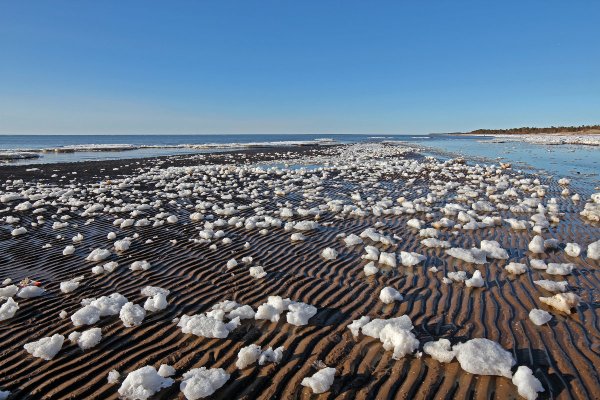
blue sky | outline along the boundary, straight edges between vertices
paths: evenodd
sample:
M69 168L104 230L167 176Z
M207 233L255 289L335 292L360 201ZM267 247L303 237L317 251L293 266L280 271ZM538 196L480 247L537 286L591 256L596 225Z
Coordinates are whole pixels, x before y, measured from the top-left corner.
M462 131L485 127L500 128L528 125L544 126L600 123L600 1L422 1L190 1L0 1L0 134L199 133L418 133Z

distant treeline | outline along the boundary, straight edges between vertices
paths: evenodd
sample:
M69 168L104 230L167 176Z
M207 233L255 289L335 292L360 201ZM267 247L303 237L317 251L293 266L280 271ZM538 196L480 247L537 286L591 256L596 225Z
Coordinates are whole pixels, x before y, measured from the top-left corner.
M469 132L471 134L532 134L555 133L572 133L577 132L600 131L600 125L582 125L580 126L562 126L556 127L554 126L541 128L535 127L525 127L506 129L480 129Z

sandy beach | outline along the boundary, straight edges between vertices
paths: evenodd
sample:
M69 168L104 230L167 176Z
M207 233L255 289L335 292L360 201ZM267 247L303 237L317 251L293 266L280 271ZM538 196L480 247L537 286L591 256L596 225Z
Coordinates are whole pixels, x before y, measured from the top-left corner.
M597 399L600 392L600 312L599 303L600 271L600 195L556 177L528 175L505 165L477 164L469 160L426 157L407 145L365 143L352 145L255 148L212 154L191 154L142 159L0 167L0 293L10 294L18 306L13 315L0 322L0 388L21 399L116 399L132 390L129 374L144 367L173 366L173 374L158 377L157 387L146 386L151 399L517 399L520 391L533 390L543 399ZM116 293L127 298L95 319L77 318L94 307L93 300ZM52 335L61 335L60 345L29 351L23 346ZM321 395L305 378L330 370L333 381L321 380L326 389ZM218 378L188 378L187 372L202 366L213 370ZM101 339L84 342L77 333L100 327ZM549 320L538 326L529 315L534 308L549 313ZM544 391L529 379L515 380L521 367L528 367ZM202 388L207 397L192 397L192 383ZM473 352L474 339L490 340ZM539 299L553 297L560 310ZM268 353L267 348L281 349L280 354ZM119 372L110 383L109 371Z

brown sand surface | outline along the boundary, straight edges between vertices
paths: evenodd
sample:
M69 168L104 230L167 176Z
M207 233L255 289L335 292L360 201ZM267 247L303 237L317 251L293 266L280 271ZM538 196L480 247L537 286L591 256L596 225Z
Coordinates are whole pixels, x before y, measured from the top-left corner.
M164 208L179 217L179 224L129 229L125 234L111 224L115 216L97 216L89 226L77 212L65 211L72 216L71 226L55 232L49 223L15 239L6 225L0 229L0 278L10 277L15 282L27 277L41 281L47 291L43 297L18 300L20 308L14 318L0 323L0 389L10 390L16 399L118 399L118 385L107 383L107 373L114 368L124 374L145 365L171 364L177 369L176 377L193 367L223 367L232 378L210 398L214 399L513 399L519 396L509 378L472 375L462 370L456 360L445 365L425 355L394 360L379 341L365 336L354 338L346 326L364 314L372 318L411 316L420 343L447 337L453 344L481 336L498 342L517 359L517 365L529 365L546 390L539 398L600 399L600 263L584 257L573 259L563 252L549 252L538 257L550 262L575 262L577 270L565 278L583 301L571 315L555 312L549 325L536 326L527 318L531 308L549 309L540 305L537 296L552 295L536 286L532 280L549 279L534 269L520 276L510 275L502 268L507 262L498 259L479 267L486 282L482 289L442 283L443 272L466 270L470 276L476 267L445 255L443 249L428 249L420 244L419 234L405 225L410 215L338 219L331 213L322 213L319 230L304 233L307 241L293 245L289 232L271 228L266 236L256 229L226 227L227 237L232 239L232 244L218 244L218 251L187 240L198 235L198 224L189 221L189 210L184 207L190 199L179 199L175 204L164 203ZM103 318L95 326L102 328L103 339L97 347L82 351L67 340L56 357L49 361L31 357L22 345L57 332L66 336L76 329L69 318L59 319L61 309L71 314L80 308L81 299L119 292L135 303L144 303L139 290L147 284L170 289L169 305L165 312L149 313L140 327L126 328L117 316ZM276 160L321 152L318 148L239 151L212 155L38 166L38 171L24 171L33 167L0 167L0 178L68 185L71 178L75 183L92 183L137 173L138 168ZM211 305L227 299L256 308L270 295L278 295L317 306L318 312L306 326L290 326L283 317L279 322L244 320L226 339L208 339L185 334L171 320L182 315L208 311ZM358 234L382 221L382 231L404 239L384 250L413 251L428 256L424 263L414 267L382 268L381 274L365 278L361 256L364 246L344 247L337 234ZM470 248L482 239L496 240L508 250L512 261L526 262L531 231L515 231L506 226L459 232L456 236L444 229L442 238L456 247ZM582 203L560 203L564 219L550 234L561 242L586 244L600 238L600 227L581 221ZM107 232L118 232L121 239L136 232L140 235L128 252L106 261L117 260L121 266L111 274L96 276L89 273L95 264L84 260L93 248L108 248ZM286 347L281 364L255 365L240 371L234 365L240 348L255 343L263 347ZM317 359L338 370L332 388L321 396L300 385L302 379L316 371L313 366ZM226 260L252 256L269 274L259 281L250 277L243 265L225 270ZM396 198L406 189L401 176L377 176L374 180L382 183L372 189ZM336 179L334 172L322 183L324 194L348 194L354 183ZM403 301L385 305L378 299L382 287L392 286L405 296ZM59 283L82 274L87 275L81 286L73 293L63 294L59 290ZM183 399L178 382L154 396L157 399ZM61 255L70 238L80 232L85 237L72 256ZM262 204L269 211L286 199L295 204L303 200L300 192ZM137 260L149 260L154 267L149 271L132 273L127 266ZM335 247L341 254L335 261L325 261L319 254L326 247ZM35 217L29 212L9 212L21 219L24 227ZM550 196L561 196L556 181L542 178L549 185ZM140 196L153 196L148 187L139 186ZM250 202L232 194L236 205ZM427 183L427 176L420 176L416 186ZM44 213L48 218L57 211L50 208ZM441 272L433 273L427 270L435 265ZM251 208L238 216L252 216ZM47 243L54 245L50 249L41 249ZM513 214L501 210L503 218ZM585 200L591 193L580 192ZM294 221L307 219L294 215Z

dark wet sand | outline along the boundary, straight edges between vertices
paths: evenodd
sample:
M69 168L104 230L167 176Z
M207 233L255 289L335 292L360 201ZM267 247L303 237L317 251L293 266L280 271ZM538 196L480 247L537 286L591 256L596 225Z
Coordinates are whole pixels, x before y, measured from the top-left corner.
M130 228L127 234L140 234L114 273L98 277L90 275L92 264L84 259L94 247L107 247L106 233L118 230L107 217L97 217L92 225L84 225L84 219L72 214L79 227L53 231L50 222L22 237L12 238L6 226L0 230L0 278L11 277L15 283L27 276L41 281L48 292L42 298L18 299L20 309L12 319L0 323L0 388L12 391L15 399L116 399L118 386L107 384L107 373L114 368L123 374L143 366L167 363L177 368L177 374L199 366L224 367L232 377L211 399L518 399L516 388L507 378L471 375L462 370L456 360L444 365L427 356L393 360L377 340L363 336L355 341L346 325L363 314L384 319L408 313L421 343L443 337L455 343L476 337L493 339L512 352L518 364L530 366L547 391L538 398L575 399L600 399L600 382L597 370L600 365L600 271L598 261L580 258L575 273L565 278L583 300L571 317L554 312L550 325L537 327L528 320L529 310L539 306L537 296L550 295L534 285L533 280L549 278L534 270L515 278L503 270L504 261L496 260L480 267L487 286L479 289L441 283L443 271L464 270L471 275L475 267L444 255L443 249L426 249L405 223L411 216L389 216L339 220L326 212L320 222L332 224L307 233L307 242L294 245L282 229L271 229L267 235L229 226L225 232L234 241L214 251L187 241L197 235L196 225L188 221L189 210L164 203L166 210L179 216L179 223L173 226ZM167 310L148 314L141 327L125 328L118 317L106 317L94 326L102 327L103 338L98 346L84 352L66 340L60 353L51 362L32 357L23 350L23 344L58 332L66 336L75 329L69 318L62 320L57 316L62 309L72 315L82 299L119 292L135 303L143 301L139 289L147 284L171 289ZM170 321L177 316L207 311L212 304L228 298L255 308L270 295L279 295L314 305L320 310L307 326L297 327L286 323L284 318L277 323L247 320L226 339L208 339L184 334ZM0 179L37 180L62 184L75 177L78 182L95 182L136 173L137 168L158 165L162 167L198 164L198 156L183 155L153 159L109 161L0 168ZM358 234L378 221L385 222L385 231L405 239L387 251L413 251L428 255L426 263L413 268L399 267L365 279L361 247L345 249L335 237L339 232ZM442 239L452 241L453 246L467 248L483 239L495 239L510 252L511 261L525 262L530 235L503 227L453 235L444 230ZM582 223L578 213L582 205L560 207L567 215L552 235L563 242L589 243L599 238L600 227ZM235 365L238 349L251 343L274 347L286 347L282 363L237 370ZM278 149L265 155L258 149L200 156L200 162L220 163L280 159L282 152L319 152L318 148ZM317 396L299 384L304 377L315 372L311 364L318 359L338 369L331 391ZM251 278L242 266L223 272L228 258L250 256L269 273L262 281ZM395 286L406 300L386 306L377 297L384 286ZM62 295L58 283L82 274L87 277L77 291ZM61 255L66 243L80 231L86 238L71 257ZM343 248L337 261L325 262L319 255L323 247ZM127 266L135 260L149 260L154 267L148 272L131 272ZM178 383L152 398L183 399ZM562 251L539 256L551 262L575 262ZM342 189L333 175L324 188L334 193ZM12 212L27 226L33 216L25 212ZM561 192L555 181L548 181L552 197ZM435 275L426 269L435 265L441 270ZM54 245L49 250L40 249L46 242ZM58 232L69 240L56 240ZM390 185L390 197L398 189ZM36 166L43 170L25 172ZM246 240L253 246L244 250ZM151 237L153 244L143 244Z

